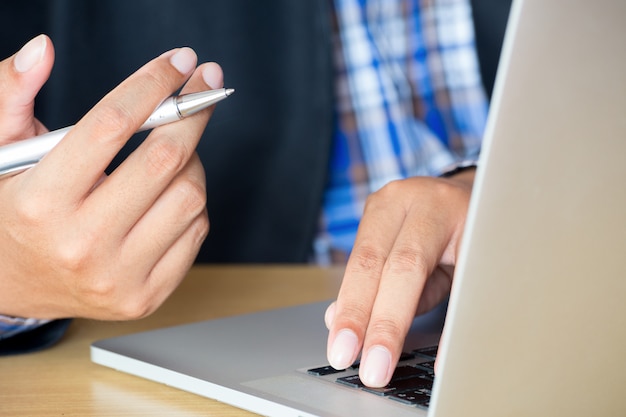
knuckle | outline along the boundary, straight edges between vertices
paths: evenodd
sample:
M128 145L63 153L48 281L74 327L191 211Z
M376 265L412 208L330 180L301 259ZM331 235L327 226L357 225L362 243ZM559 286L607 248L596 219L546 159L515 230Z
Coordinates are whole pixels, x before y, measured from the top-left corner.
M343 304L341 307L341 314L338 314L338 317L340 317L347 321L347 322L342 323L341 327L344 327L346 325L353 328L360 328L367 324L369 320L371 311L369 307L364 303L353 303L349 304Z
M404 192L404 182L401 180L393 180L387 183L379 190L381 195L395 195L399 192Z
M113 320L133 320L145 317L154 311L156 307L150 298L142 294L138 294L134 292L128 293L125 288L117 278L100 275L94 277L86 282L83 281L78 291L78 295L84 306L87 311L97 312L94 316L98 318Z
M141 71L141 76L137 80L139 90L145 94L145 95L152 94L157 91L163 96L169 94L175 86L172 83L171 77L168 77L166 72L162 71Z
M364 215L381 215L389 212L391 208L398 209L405 205L408 194L406 187L400 180L394 180L384 185L384 186L368 195L365 201L364 208Z
M205 209L207 200L205 188L203 185L191 179L187 179L176 184L175 189L179 202L179 207L184 213L188 213L194 217L200 214Z
M150 301L150 299L145 297L132 297L119 305L117 311L118 318L122 320L134 320L146 317L152 313L157 308Z
M367 333L382 341L389 342L403 340L408 330L407 324L392 318L372 318Z
M87 281L83 281L79 293L88 305L102 308L110 303L110 300L114 298L114 294L118 291L118 286L114 280L105 278L100 276L98 277L94 277Z
M372 272L381 271L387 256L385 252L372 245L363 243L354 250L350 258L350 268L354 271Z
M81 240L63 242L56 245L55 258L58 264L64 271L72 273L72 275L80 274L84 271L88 271L92 258L93 260L94 245L91 239L79 239Z
M170 137L166 135L161 135L158 140L147 142L146 157L147 174L151 177L159 178L165 176L172 175L181 170L187 159L187 153L186 149Z
M361 340L364 336L370 320L371 308L363 302L356 301L356 300L348 303L342 301L337 307L335 318L331 325L333 329L337 330L346 329L351 329Z
M75 290L75 298L79 300L87 317L108 320L134 320L146 317L159 307L147 291L129 291L129 287L124 283L128 281L110 273L103 272L102 274L93 274L90 279L78 279Z
M364 213L366 213L376 209L385 204L381 200L383 199L382 196L383 189L378 190L373 192L366 197L364 207Z
M428 275L428 268L425 254L419 249L415 247L405 246L392 251L388 257L386 266L389 272L398 274L407 273L418 274L424 276Z
M119 292L119 287L116 281L105 276L93 273L90 274L86 273L80 275L78 279L74 279L73 293L74 297L82 308L82 316L100 319L113 319L117 318L111 313L117 308L117 303L114 302L116 294Z
M49 210L49 206L35 195L27 196L22 193L17 193L13 202L14 206L15 214L20 224L35 226L39 226L48 217L45 213Z
M122 133L134 132L138 125L138 120L128 107L121 102L117 101L112 101L98 108L98 110L94 115L95 121L101 135L95 135L95 138L104 141L109 141L118 137L125 141L128 135L118 135Z
M399 193L405 193L402 181L398 180L392 180L379 189L372 193L368 196L367 201L370 205L385 204L390 200L394 200Z
M209 217L205 214L200 216L194 224L196 236L195 242L203 242L208 235L210 227Z

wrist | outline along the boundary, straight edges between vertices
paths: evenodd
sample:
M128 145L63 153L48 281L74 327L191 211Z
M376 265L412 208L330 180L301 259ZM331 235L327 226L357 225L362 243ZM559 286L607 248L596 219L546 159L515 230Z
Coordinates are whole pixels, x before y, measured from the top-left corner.
M475 161L463 161L463 162L456 164L443 172L439 177L449 179L462 184L471 188L473 185L477 165Z

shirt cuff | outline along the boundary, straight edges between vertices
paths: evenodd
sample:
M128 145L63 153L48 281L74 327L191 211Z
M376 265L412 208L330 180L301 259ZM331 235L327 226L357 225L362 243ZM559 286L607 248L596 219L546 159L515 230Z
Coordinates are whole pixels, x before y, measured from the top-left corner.
M460 161L446 167L442 171L439 177L450 177L454 175L467 169L476 168L477 166L477 160L471 160L467 159L469 160L464 160Z
M51 321L48 319L25 318L0 315L0 340L6 339L20 333L31 330Z

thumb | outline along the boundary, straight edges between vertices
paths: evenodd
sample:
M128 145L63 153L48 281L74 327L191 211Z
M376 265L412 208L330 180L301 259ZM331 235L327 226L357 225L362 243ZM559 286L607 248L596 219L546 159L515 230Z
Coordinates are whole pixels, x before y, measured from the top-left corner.
M27 43L14 55L0 62L0 144L4 144L45 132L45 128L34 116L34 103L35 97L49 76L54 62L54 51L51 40L45 35L39 35Z

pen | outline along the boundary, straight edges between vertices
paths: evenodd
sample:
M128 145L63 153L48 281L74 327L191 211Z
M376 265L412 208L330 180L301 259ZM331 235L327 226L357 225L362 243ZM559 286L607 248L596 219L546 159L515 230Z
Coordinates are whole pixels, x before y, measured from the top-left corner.
M17 174L37 164L53 147L57 145L73 126L69 126L61 129L0 147L0 178ZM170 97L160 104L144 124L139 128L137 132L148 130L165 124L180 120L204 109L224 99L233 93L235 89L222 89L211 90Z

